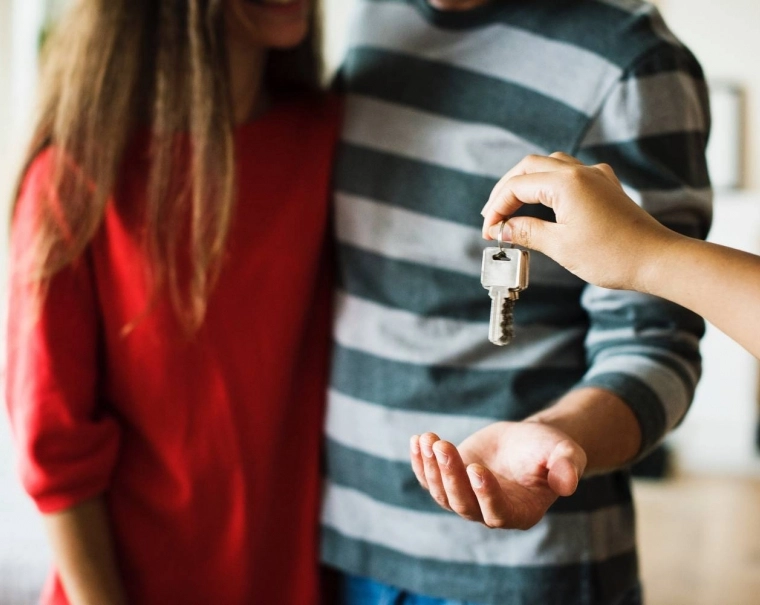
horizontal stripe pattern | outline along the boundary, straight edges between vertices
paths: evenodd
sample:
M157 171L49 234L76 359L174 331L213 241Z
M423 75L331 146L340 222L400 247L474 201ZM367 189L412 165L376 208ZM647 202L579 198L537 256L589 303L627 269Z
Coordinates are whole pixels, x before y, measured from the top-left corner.
M566 150L569 141L574 141L588 120L586 114L552 98L512 82L499 80L481 74L404 54L364 47L356 47L349 50L342 69L346 92L390 102L465 122L488 124L498 127L506 125L517 136L545 150ZM557 116L551 122L541 119L547 115ZM453 81L457 82L456 91L451 90ZM438 94L430 94L434 89Z
M369 200L360 196L338 192L335 197L336 213L336 236L340 242L393 259L413 262L479 278L482 258L483 242L480 229L462 225L455 222ZM362 216L362 221L354 220L355 216Z
M335 194L336 217L335 224L338 241L351 247L392 259L462 274L479 280L484 246L480 227L472 227L458 223L452 218L459 209L452 208L446 219L424 213L424 208L415 211L340 191ZM545 255L532 250L530 260L532 285L580 289L585 282L576 277ZM357 189L366 190L367 184L357 185ZM355 216L361 216L363 220L356 220Z
M583 348L578 348L574 367L556 368L482 369L418 365L381 357L335 343L331 379L332 388L356 399L372 402L389 408L415 410L444 414L466 414L471 416L500 418L504 420L519 420L542 408L565 393L583 377L586 370Z
M679 344L685 349L690 349L694 351L698 348L701 335L683 330L674 330L669 328L649 327L642 327L638 329L634 327L607 329L603 331L596 331L588 334L586 338L586 347L595 352L606 347L614 347L624 344L639 343L643 341L649 342L654 346L664 347L664 342L668 341L677 345Z
M709 126L709 117L702 103L701 91L706 87L704 81L696 81L690 75L676 72L659 74L636 78L630 77L619 82L608 96L600 114L596 116L584 139L583 146L626 142L639 138L674 133L692 132L705 133ZM677 106L667 100L676 95L681 101Z
M713 190L709 187L697 189L686 187L682 187L678 189L661 191L653 190L640 191L624 186L625 193L661 222L669 226L677 223L682 224L693 224L701 226L712 219Z
M424 111L360 95L348 95L346 102L346 118L343 128L343 140L357 146L371 147L381 151L464 172L498 179L527 154L542 153L543 149L517 136L505 128L488 124L463 122ZM429 132L432 136L422 137L416 136L419 131Z
M367 148L344 143L340 147L335 170L335 177L340 193L377 201L393 207L405 209L436 218L453 222L476 229L482 228L482 218L478 213L488 199L495 183L495 179L453 170L441 166L433 165Z
M634 535L619 528L633 527L633 512L630 506L615 506L588 513L570 513L559 515L548 515L530 530L495 532L483 526L473 524L445 511L433 514L398 508L372 499L358 491L327 482L323 501L322 520L324 525L351 538L365 540L414 557L458 563L508 567L525 566L558 565L590 561L601 561L634 549ZM448 545L453 542L459 546L453 553Z
M353 38L358 46L398 53L426 61L437 62L482 75L500 82L510 82L553 99L587 115L591 115L595 107L589 103L601 95L621 74L620 68L599 55L588 51L581 47L550 39L504 23L494 23L480 28L477 36L470 38L430 25L415 7L408 4L384 2L380 3L368 3L353 30ZM535 61L528 60L514 61L516 55L536 57ZM399 28L397 23L405 23L405 28ZM414 30L414 36L407 35L410 30ZM564 67L554 70L554 65Z
M678 189L685 185L694 189L702 189L710 186L704 151L706 147L707 135L703 132L683 132L648 136L632 141L617 143L590 145L579 150L577 154L579 160L587 164L607 163L614 167L619 180L623 183L635 189L644 190L651 188L661 190Z
M409 463L409 439L412 435L432 431L441 437L454 443L460 443L470 434L501 418L482 418L398 409L389 409L382 406L355 399L332 389L328 396L328 412L326 420L326 436L343 445L356 449L380 458Z
M339 569L362 568L363 575L394 586L415 586L417 593L447 599L454 599L486 605L513 605L601 603L610 603L628 590L635 589L637 582L637 558L634 550L600 562L541 567L508 567L473 564L454 564L450 562L409 556L392 549L351 538L325 526L322 533L322 560Z
M398 261L343 245L339 247L342 289L350 295L392 308L404 310L423 317L435 317L476 322L484 322L489 320L491 303L487 290L482 287L479 277L462 275L411 261ZM546 283L542 280L522 293L514 309L514 322L517 327L532 324L561 327L586 325L587 317L578 304L581 293L581 287L560 287ZM440 284L446 284L452 293L442 291Z
M617 354L597 361L586 376L586 380L590 381L596 376L606 374L614 374L630 376L636 378L643 375L647 376L647 384L655 393L665 412L665 423L666 430L672 429L680 420L685 413L692 398L692 392L683 382L678 374L669 368L657 362L642 355L628 354Z
M704 323L700 317L675 304L657 297L629 291L608 289L595 286L589 286L584 289L581 302L592 316L592 332L601 331L608 336L600 336L604 340L596 341L593 333L589 335L588 346L602 342L609 342L609 337L623 338L626 333L630 339L652 338L673 336L680 339L679 332L684 332L684 337L693 344L704 331ZM616 332L620 329L629 331L625 332ZM633 332L627 328L634 328Z
M480 230L482 226L482 218L479 213L496 183L494 179L455 170L390 154L372 149L343 143L340 147L335 169L335 177L341 193L457 223ZM553 210L543 205L526 205L514 214L535 217L550 221L555 221Z
M584 2L542 3L530 6L523 2L498 2L481 11L465 11L455 14L435 10L424 0L369 0L374 3L398 3L414 5L428 21L441 28L454 31L465 30L495 23L502 23L552 40L566 43L596 54L624 69L639 54L644 53L662 43L675 39L666 27L658 27L659 13L651 4L639 1L639 9L635 11L596 0Z
M465 367L475 369L511 369L537 367L575 367L577 363L577 352L586 332L585 326L561 329L551 326L528 325L518 330L510 347L497 349L485 339L488 322L471 322L438 317L422 317L402 310L389 308L339 292L336 296L336 313L340 320L335 328L335 339L340 345L384 358L407 363L443 367Z

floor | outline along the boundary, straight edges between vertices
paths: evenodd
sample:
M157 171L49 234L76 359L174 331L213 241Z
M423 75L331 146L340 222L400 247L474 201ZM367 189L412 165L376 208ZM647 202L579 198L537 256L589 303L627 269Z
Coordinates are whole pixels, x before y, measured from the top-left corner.
M635 488L638 511L638 525L642 571L647 605L760 605L760 480L724 478L685 477L662 482L638 481Z

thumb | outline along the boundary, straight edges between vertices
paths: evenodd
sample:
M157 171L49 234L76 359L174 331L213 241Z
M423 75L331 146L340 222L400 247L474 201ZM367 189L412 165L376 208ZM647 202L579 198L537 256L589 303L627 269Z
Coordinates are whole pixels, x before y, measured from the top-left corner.
M511 242L517 245L546 253L554 239L552 232L557 226L556 224L533 217L522 216L509 219L504 225L503 234L504 241ZM489 227L488 232L492 239L497 239L499 235L500 223Z
M570 440L566 440L557 444L548 461L548 481L550 489L560 496L570 496L576 491L580 478L583 474L587 461L586 454L578 444Z

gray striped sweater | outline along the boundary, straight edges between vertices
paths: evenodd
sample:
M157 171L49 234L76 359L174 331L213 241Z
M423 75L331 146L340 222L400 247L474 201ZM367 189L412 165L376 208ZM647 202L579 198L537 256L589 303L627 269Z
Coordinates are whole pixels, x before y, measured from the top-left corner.
M502 349L486 340L490 300L479 282L481 208L496 180L526 154L564 150L588 163L609 162L632 197L667 226L692 236L705 237L710 222L711 194L704 153L710 118L702 70L690 52L674 38L651 5L635 0L504 0L464 13L440 13L421 0L360 0L341 77L347 97L346 115L335 175L339 276L334 334L335 344L326 429L326 481L323 514L323 561L337 568L423 594L486 604L549 605L613 603L637 582L634 516L626 471L585 479L573 497L558 500L538 526L524 532L490 530L441 510L416 483L408 462L408 438L429 429L454 443L494 420L519 420L547 406L575 387L596 386L615 392L631 407L641 425L644 453L680 422L689 407L700 372L698 345L704 322L684 309L649 296L588 286L539 253L531 256L531 284L515 307L516 339ZM522 211L551 220L551 210L533 206Z

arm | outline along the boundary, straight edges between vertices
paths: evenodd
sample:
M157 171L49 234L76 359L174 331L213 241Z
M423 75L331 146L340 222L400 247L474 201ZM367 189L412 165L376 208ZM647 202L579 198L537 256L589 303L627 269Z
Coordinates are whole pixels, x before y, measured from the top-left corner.
M547 425L563 432L583 450L587 458L586 474L590 474L608 471L622 467L633 459L640 450L641 436L637 419L629 407L616 395L602 389L587 387L571 391L549 408L531 416L526 420Z
M117 421L101 406L100 375L102 360L99 314L92 261L88 252L74 263L58 272L50 281L43 302L38 299L35 284L31 283L28 252L36 236L41 204L55 204L55 197L48 187L52 166L50 151L44 153L30 166L15 212L11 237L11 266L6 393L7 406L18 455L18 464L22 482L45 519L64 586L73 603L122 603L124 599L116 579L114 556L102 495L107 491L118 455L120 431Z
M760 303L760 257L741 251L710 243L683 237L673 239L661 259L655 259L642 273L641 290L663 297L692 310L705 318L740 344L756 357L760 358L760 315L757 308Z
M127 603L126 598L117 567L113 543L106 509L102 496L62 511L44 515L46 529L52 545L57 569L67 596L71 605L122 605Z

